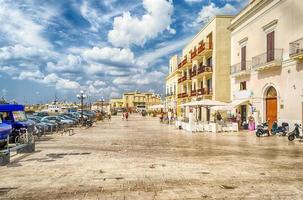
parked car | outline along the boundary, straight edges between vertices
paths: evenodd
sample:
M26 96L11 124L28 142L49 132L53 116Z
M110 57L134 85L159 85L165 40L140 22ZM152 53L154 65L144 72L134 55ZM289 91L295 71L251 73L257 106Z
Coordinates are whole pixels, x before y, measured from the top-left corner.
M2 122L1 117L0 120L0 148L6 147L5 146L7 143L7 137L11 134L12 128L12 126L8 124Z
M26 130L30 133L33 133L35 128L35 125L33 121L30 121L28 120L24 111L24 106L22 105L8 104L2 104L4 105L0 105L0 117L4 123L8 124L12 126L12 132L10 135L10 141L13 142L15 141L16 136L18 136L20 132L19 130L24 129L28 129Z

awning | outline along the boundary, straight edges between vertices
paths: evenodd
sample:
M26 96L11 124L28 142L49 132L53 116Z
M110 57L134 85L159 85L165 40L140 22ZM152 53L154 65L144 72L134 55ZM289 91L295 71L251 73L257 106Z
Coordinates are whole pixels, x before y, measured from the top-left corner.
M221 106L225 106L228 104L223 102L213 100L205 99L206 100L195 101L189 102L181 105L184 106L195 106L206 107Z
M240 105L247 104L249 101L249 99L237 99L239 100L235 100L224 106L216 106L212 107L212 110L219 111L230 111L234 109Z

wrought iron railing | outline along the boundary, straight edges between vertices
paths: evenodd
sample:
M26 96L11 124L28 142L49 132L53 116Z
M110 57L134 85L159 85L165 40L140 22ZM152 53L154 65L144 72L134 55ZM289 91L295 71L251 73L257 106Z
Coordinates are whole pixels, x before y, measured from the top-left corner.
M296 56L302 54L303 54L303 38L300 39L290 43L289 45L290 51L289 56L291 57Z
M251 70L251 68L252 62L250 61L244 61L246 62L241 62L237 64L231 66L231 74L236 74L240 72Z
M274 49L261 54L252 58L252 68L257 68L261 66L265 65L274 61L282 61L283 55L283 49Z

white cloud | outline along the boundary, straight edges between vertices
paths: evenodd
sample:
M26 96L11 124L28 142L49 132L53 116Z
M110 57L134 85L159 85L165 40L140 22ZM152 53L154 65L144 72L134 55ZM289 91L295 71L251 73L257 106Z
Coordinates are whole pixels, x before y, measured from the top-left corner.
M14 43L22 44L26 46L35 46L41 48L50 48L52 45L44 38L43 38L41 34L44 29L42 25L36 23L19 9L2 1L0 3L0 21L1 27L0 31L5 35L8 40Z
M48 49L42 49L37 47L29 46L25 46L18 44L12 46L8 46L0 48L0 59L4 60L13 59L30 59L33 57L38 57L41 59L48 59L51 57L56 57L57 55L55 52L47 50Z
M186 0L184 1L190 4L202 2L204 0Z
M145 61L146 63L150 63L156 61L160 58L180 50L183 47L192 39L192 35L188 37L184 38L177 41L169 42L165 42L165 43L161 45L161 47L150 52L148 52L142 55L139 59Z
M38 80L49 85L55 85L56 89L78 89L80 88L80 84L74 81L73 81L66 79L58 77L56 74L53 73L46 76L41 80Z
M85 50L83 53L83 57L88 60L97 61L105 61L120 62L135 63L134 55L132 51L129 49L123 49L106 47L102 48L97 47L93 47L92 49Z
M121 16L114 18L113 29L108 34L108 38L111 43L115 46L122 47L128 47L133 44L143 46L147 40L155 38L159 34L165 30L170 30L170 32L173 32L171 28L169 28L172 22L171 17L173 10L173 6L172 1L162 0L143 0L143 6L147 12L141 19L137 17L132 16L130 12L126 12Z
M70 73L76 72L80 72L82 69L82 59L80 56L76 56L71 54L69 54L56 63L50 62L47 63L47 71L52 72L72 72Z
M232 15L236 13L237 13L237 9L232 5L228 3L224 6L222 7L218 7L213 3L212 3L207 6L204 6L201 10L198 15L197 22L199 23L203 22L204 23L208 22L213 16L218 15L223 15L221 14L228 15Z

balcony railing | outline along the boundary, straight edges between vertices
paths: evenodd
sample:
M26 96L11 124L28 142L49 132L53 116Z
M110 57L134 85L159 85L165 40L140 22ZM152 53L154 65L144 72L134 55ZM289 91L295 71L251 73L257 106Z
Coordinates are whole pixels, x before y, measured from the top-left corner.
M188 95L185 91L185 93L180 93L178 94L178 98L181 98L188 97Z
M195 58L197 54L197 53L196 49L195 51L191 52L191 59Z
M194 68L190 70L190 79L196 76L197 72L197 68L196 67L192 67Z
M167 92L166 97L174 96L174 93L168 93Z
M252 58L252 68L254 68L255 69L271 63L277 61L275 62L279 62L282 61L283 53L283 49L273 49L275 50L268 51Z
M290 57L294 57L299 55L303 55L303 38L300 39L291 43L290 43L289 47L290 45L290 53L289 55Z
M191 92L191 96L196 96L197 95L197 91L196 90L192 90Z
M212 72L213 70L211 66L208 66L200 65L198 69L197 74L200 74L206 72Z
M187 65L187 57L186 57L178 64L178 68L180 68L184 66L186 63Z
M231 67L231 74L233 75L238 73L247 71L251 70L251 66L252 62L250 61L246 61L244 62L243 62L236 64L232 66Z
M201 88L197 90L198 95L212 95L212 89L211 88L207 89L209 88Z
M188 80L188 77L186 76L184 76L178 79L178 83L182 83L183 81Z
M208 50L212 49L212 43L207 42L205 43L201 43L198 48L198 54L202 53L204 50Z

